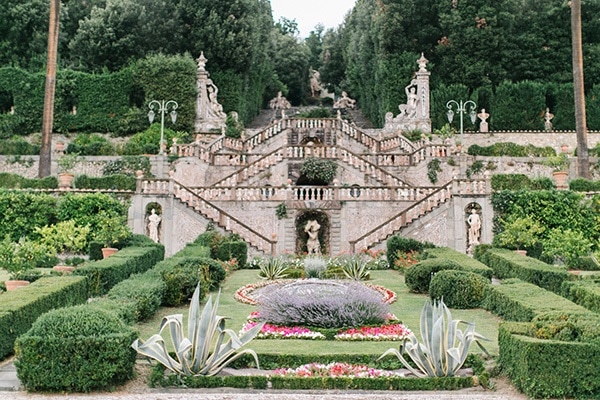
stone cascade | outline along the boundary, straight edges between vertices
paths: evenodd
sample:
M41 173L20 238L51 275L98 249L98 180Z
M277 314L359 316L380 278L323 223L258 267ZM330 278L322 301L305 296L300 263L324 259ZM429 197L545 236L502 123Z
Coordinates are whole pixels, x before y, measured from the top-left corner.
M453 196L462 195L485 195L488 191L488 179L473 180L456 179L443 186L434 190L427 196L416 202L411 206L391 218L360 237L350 241L351 252L353 253L358 250L371 248L375 245L384 241L392 235L397 233L403 228L450 200Z

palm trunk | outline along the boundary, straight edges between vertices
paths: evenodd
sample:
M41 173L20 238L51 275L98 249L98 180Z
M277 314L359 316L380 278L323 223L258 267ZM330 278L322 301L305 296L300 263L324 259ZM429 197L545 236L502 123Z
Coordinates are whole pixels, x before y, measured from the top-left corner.
M54 101L56 78L57 55L59 23L60 0L50 0L49 32L48 36L47 65L44 105L42 127L42 141L38 176L42 178L50 175L51 171L51 143L53 124Z
M574 85L574 97L577 143L578 176L584 178L589 178L590 174L589 167L589 156L587 142L587 129L584 86L583 63L582 40L581 15L581 0L574 0L570 1L571 11L572 49L573 81Z

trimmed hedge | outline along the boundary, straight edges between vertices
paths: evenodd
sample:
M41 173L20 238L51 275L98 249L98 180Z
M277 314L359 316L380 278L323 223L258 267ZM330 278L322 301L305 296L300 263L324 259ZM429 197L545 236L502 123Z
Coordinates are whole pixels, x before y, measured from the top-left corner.
M121 250L108 258L80 267L74 270L73 274L87 276L90 282L90 295L95 296L104 295L114 286L118 283L126 279L132 274L144 272L151 268L158 262L164 258L164 246L158 245L143 247L128 247Z
M492 268L495 276L501 279L516 278L533 284L556 293L561 293L561 287L564 281L572 280L573 276L569 274L566 268L554 266L545 263L536 259L518 254L511 250L496 248L489 248L484 252L476 253L480 261Z
M555 188L555 185L552 179L544 177L538 178L531 178L524 174L494 174L491 178L491 186L493 191L508 190L551 190Z
M21 288L17 291L13 291L2 294L2 300L0 304L0 344L0 360L13 353L15 339L29 330L31 326L39 316L52 309L84 303L88 300L88 286L85 277L72 276L48 277L41 278L26 287Z
M32 179L23 177L17 174L2 172L0 175L0 187L4 188L27 189L25 188L38 189L54 189L58 187L58 182L56 176L49 176L41 179L37 178Z
M597 398L600 394L600 370L597 365L600 358L600 345L591 343L570 342L538 339L525 336L528 324L502 323L499 328L498 340L500 349L498 361L503 371L511 378L511 382L521 391L532 398L573 398L592 397Z
M445 304L450 308L464 309L475 308L480 306L484 298L486 286L490 285L490 280L478 274L466 271L444 270L435 274L431 280L429 288L429 293L432 300L443 299Z
M86 175L80 175L75 178L74 183L74 187L81 189L110 190L117 190L136 191L136 177L122 174L116 174L102 177L90 177Z
M27 390L32 391L75 392L89 392L93 390L109 389L132 378L137 353L131 348L131 344L137 337L137 332L123 323L113 314L84 305L78 306L54 310L41 316L27 333L18 338L15 345L17 375Z
M434 248L423 250L423 256L425 259L432 258L439 258L451 260L461 265L461 270L462 270L478 274L491 280L494 271L489 267L481 262L465 254L453 249L446 247L442 247L440 248Z
M405 272L405 282L410 291L416 293L428 293L432 276L438 272L444 270L462 270L462 266L453 260L436 258L431 258L419 262L409 267Z
M485 299L482 305L483 308L509 321L528 322L537 316L545 313L557 311L568 313L575 313L588 312L585 308L574 303L554 293L541 288L533 284L521 281L517 279L504 280L501 285L487 285L486 290Z
M600 280L581 280L579 281L564 281L562 287L562 295L566 298L583 307L596 313L600 313Z
M167 286L164 281L157 279L155 275L146 273L147 274L135 274L114 286L108 293L108 298L117 301L125 303L132 302L135 307L135 321L142 321L154 315L163 302L163 298L165 294Z

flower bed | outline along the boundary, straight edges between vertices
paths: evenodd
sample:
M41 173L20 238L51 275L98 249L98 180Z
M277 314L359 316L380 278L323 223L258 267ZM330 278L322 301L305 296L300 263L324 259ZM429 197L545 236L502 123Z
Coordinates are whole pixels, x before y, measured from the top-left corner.
M292 279L280 279L278 280L267 280L246 285L242 287L235 292L234 298L238 301L245 304L253 305L257 305L258 290L273 285L279 286L299 281L298 280ZM397 297L396 293L382 286L372 284L362 283L367 287L381 294L385 303L390 304L394 303L396 301ZM328 281L323 279L323 284L326 285Z
M356 365L340 362L326 364L316 363L306 364L296 368L284 368L275 370L274 375L289 377L328 377L333 378L337 377L344 378L368 378L391 377L404 377L403 373L378 369L362 365Z
M369 326L339 330L326 330L322 329L316 330L300 326L289 327L276 325L267 323L263 327L261 331L256 337L258 339L298 339L321 340L333 339L343 341L401 341L407 338L411 331L400 323L391 323L376 327ZM248 322L241 328L240 335L254 327L258 322L258 312L254 311L248 317ZM390 315L387 321L397 321L396 316ZM331 334L324 334L323 331L335 331Z

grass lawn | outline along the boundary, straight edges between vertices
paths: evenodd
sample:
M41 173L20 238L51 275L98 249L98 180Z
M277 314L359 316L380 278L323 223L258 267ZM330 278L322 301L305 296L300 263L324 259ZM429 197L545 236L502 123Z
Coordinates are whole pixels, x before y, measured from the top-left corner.
M336 353L353 354L380 354L391 347L399 347L399 342L372 342L368 341L358 342L312 340L286 340L256 339L247 346L259 353L314 354L332 354ZM392 311L404 324L419 336L419 329L420 313L427 296L409 293L404 281L404 277L395 271L372 271L370 283L381 285L396 292L398 298L396 302L391 305ZM231 318L227 322L226 327L235 331L239 331L245 322L247 317L256 307L237 302L233 297L236 290L247 284L260 281L257 270L240 270L232 273L223 284L219 308L219 314ZM476 331L488 338L491 342L485 342L485 346L491 355L498 356L498 346L497 339L499 319L485 310L475 309L471 310L452 310L452 319L459 319L475 323ZM188 305L176 308L161 308L151 319L137 325L141 337L144 341L159 331L160 323L164 316L179 313L184 314L184 321L187 317ZM470 351L479 352L479 348L474 344ZM167 332L164 336L166 342L170 344L170 340Z

